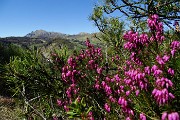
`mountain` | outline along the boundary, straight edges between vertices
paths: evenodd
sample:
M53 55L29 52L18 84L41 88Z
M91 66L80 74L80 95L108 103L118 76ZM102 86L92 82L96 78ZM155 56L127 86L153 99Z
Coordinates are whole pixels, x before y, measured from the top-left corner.
M61 48L61 46L66 46L70 49L72 50L77 49L83 48L85 46L84 41L88 38L90 39L91 43L98 46L102 46L103 44L102 42L98 40L94 37L94 32L93 34L82 32L78 34L72 35L65 34L57 32L48 32L44 30L38 30L34 31L31 31L33 32L29 33L23 37L12 37L0 38L0 43L7 44L14 44L22 46L26 48L31 48L35 46L39 48L45 47L46 48ZM97 34L99 34L98 32Z
M78 34L72 35L65 34L57 32L48 32L44 30L38 30L34 31L31 31L33 32L29 33L23 37L12 37L0 38L0 46L9 46L10 44L14 44L22 47L28 49L33 50L31 49L36 48L40 49L44 57L48 58L48 57L52 51L63 48L65 46L67 47L69 51L67 52L71 52L75 50L80 50L85 48L85 42L87 38L97 47L103 47L104 43L96 38L95 39L94 34L86 33L82 32ZM99 33L96 34L99 35Z
M32 32L27 34L26 36L25 34L25 37L36 38L46 38L44 39L51 38L55 38L62 37L60 38L67 36L67 35L62 33L56 32L48 32L44 30L35 30L37 31L32 31Z

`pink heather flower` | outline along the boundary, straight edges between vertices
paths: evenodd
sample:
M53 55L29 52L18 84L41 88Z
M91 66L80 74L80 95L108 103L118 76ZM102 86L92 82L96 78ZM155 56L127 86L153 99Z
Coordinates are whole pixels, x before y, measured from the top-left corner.
M144 68L144 72L149 75L150 75L151 71L150 72L150 67L148 66Z
M153 75L156 77L160 76L163 72L162 70L158 69L154 71Z
M115 59L115 58L113 56L111 59L113 63Z
M68 98L72 98L71 97L72 88L70 87L66 90L66 94Z
M159 69L157 65L153 65L151 69L151 72L154 72Z
M118 83L119 82L120 82L121 79L120 78L118 74L117 73L114 77Z
M167 62L169 60L170 56L166 55L164 55L162 59L163 59L164 62Z
M107 85L106 85L104 89L105 89L106 94L108 95L112 94L111 87Z
M151 16L152 18L153 19L158 20L159 18L160 17L156 14L155 14Z
M100 89L100 85L97 83L96 82L95 87L98 91Z
M102 81L101 83L102 87L105 87L106 85L105 81Z
M96 69L98 74L102 74L103 68L98 67L97 69Z
M69 108L65 105L64 104L64 109L67 113L69 110Z
M169 68L168 71L169 74L173 76L174 76L174 70L171 68Z
M127 107L127 102L124 97L120 97L118 101L118 104L122 106L120 107Z
M113 98L113 96L109 96L109 100L114 103L117 101L115 100L117 99Z
M109 114L110 111L110 106L106 103L105 102L104 108Z
M126 91L126 96L129 96L131 92L130 91Z
M169 93L169 97L173 99L176 97L171 93Z
M170 114L168 114L168 120L179 120L179 114L177 112L173 112Z
M146 120L146 115L145 117L144 113L140 113L140 120Z
M130 117L127 117L126 120L131 120Z
M167 103L169 99L173 99L174 98L173 94L168 92L167 88L165 88L161 90L159 90L155 88L152 92L153 97L154 95L154 99L155 99L157 104L162 105L166 104Z
M94 120L93 113L90 111L88 114L88 120Z
M91 60L87 63L91 65L92 64L94 64L94 60Z
M93 114L91 110L88 114L88 116L92 116Z
M171 54L173 58L175 53L176 51L176 50L172 49L174 50L171 50Z
M144 45L145 43L147 46L149 41L147 40L149 39L147 34L142 34L140 36L139 35L140 43Z
M57 103L59 107L60 106L61 107L63 103L60 99L57 99Z
M114 82L115 80L115 78L113 78L109 81Z
M157 86L164 87L168 88L173 86L173 85L172 81L166 78L162 77L163 78L157 78L156 83Z
M136 90L135 92L137 97L138 96L140 92L140 90Z
M74 58L70 57L67 62L69 62L67 63L71 66L73 63L73 59Z
M69 77L73 74L72 73L69 69L68 72L66 74L67 77Z
M77 91L79 90L75 89L73 90L74 94L77 94L79 92Z
M110 82L112 80L108 77L107 76L105 80L108 82Z
M165 63L162 58L158 55L156 58L156 60L160 65L164 65Z
M174 41L172 42L170 47L172 47L170 48L176 50L180 49L180 42L178 41Z
M168 112L163 112L162 117L161 115L161 120L166 120L168 114L166 113Z

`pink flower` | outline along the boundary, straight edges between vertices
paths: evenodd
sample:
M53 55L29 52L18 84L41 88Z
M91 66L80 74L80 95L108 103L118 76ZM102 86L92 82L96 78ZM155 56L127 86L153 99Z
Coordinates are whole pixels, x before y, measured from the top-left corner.
M169 114L167 112L163 112L161 119L162 120L167 120L165 119L172 120L179 120L179 116L178 112L173 112Z
M131 92L130 91L126 91L126 96L129 96Z
M173 85L172 81L166 78L162 77L163 78L157 78L156 83L157 86L165 87L168 88L173 86Z
M173 112L170 114L168 114L168 120L179 120L179 114L177 112Z
M102 74L103 68L98 67L96 70L98 74Z
M154 71L153 75L156 77L160 76L163 72L162 70L158 69Z
M67 77L70 77L72 74L73 73L69 70L66 74Z
M140 120L146 120L146 115L145 117L144 113L140 113Z
M118 101L118 104L122 106L120 107L126 107L127 105L127 101L124 99L126 98L120 97Z
M93 113L90 111L88 114L88 119L90 120L94 120Z
M151 69L151 72L156 72L154 71L158 70L158 66L157 65L153 65Z
M175 53L176 51L176 50L172 49L174 50L171 50L171 54L173 58Z
M100 85L97 83L96 82L95 87L98 91L100 89Z
M131 120L130 117L127 117L126 120Z
M135 92L136 96L138 96L140 92L140 90L136 90Z
M114 77L118 83L119 81L120 83L120 78L118 74L117 73Z
M167 88L166 88L159 90L155 88L152 92L152 96L153 94L155 101L156 99L156 103L159 105L163 105L166 104L169 100L174 98L174 95L173 94L168 92Z
M180 42L178 41L173 41L171 44L171 49L177 50L180 49Z
M148 66L144 68L144 72L149 75L150 75L151 71L150 72L150 67Z
M109 96L109 100L114 103L117 101L115 100L117 99L113 98L113 96Z
M57 99L57 102L58 106L62 106L63 102L59 99Z
M164 62L167 62L169 60L170 56L166 55L164 55L162 59L163 59Z
M173 76L174 76L174 70L171 68L169 68L168 71L169 74Z
M163 112L162 117L161 115L161 120L166 120L168 114L166 113L168 112Z
M104 108L109 114L110 111L110 106L106 103L105 102Z
M69 111L69 108L65 105L64 104L64 108L66 112Z
M106 85L104 89L105 89L106 94L108 95L112 94L112 91L110 86Z
M158 55L156 58L156 60L160 65L164 65L165 63L162 58Z

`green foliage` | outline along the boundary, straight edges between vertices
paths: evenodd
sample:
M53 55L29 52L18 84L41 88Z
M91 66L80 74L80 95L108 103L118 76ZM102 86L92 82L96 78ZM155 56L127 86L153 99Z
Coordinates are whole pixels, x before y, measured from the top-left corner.
M22 56L23 54L23 49L20 47L16 45L12 44L6 44L0 43L0 64L4 64L9 63L10 59L10 57L17 56Z
M143 0L139 1L133 0L129 1L123 0L122 1L118 0L103 0L100 4L96 5L95 6L93 11L91 15L90 16L90 21L91 19L100 31L102 36L98 37L101 41L106 41L110 50L114 50L113 52L118 52L120 56L121 54L126 52L122 50L123 41L122 39L122 35L124 31L124 27L126 24L126 28L130 27L130 29L134 31L147 32L146 19L152 14L156 14L160 17L162 22L164 23L172 29L174 29L169 25L169 21L172 20L180 19L179 12L180 14L180 2L176 1L172 1L152 0ZM119 13L121 15L116 15ZM125 15L126 17L123 16Z
M10 62L10 58L13 57L11 58L19 56L20 57L24 55L23 49L20 47L16 45L10 44L6 44L0 43L0 95L6 96L10 96L11 92L9 91L9 87L6 82L6 79L4 77L6 72L7 72L5 67L7 63L8 64Z
M87 118L89 112L91 111L92 107L87 108L86 104L84 100L84 98L82 98L80 102L77 98L73 103L72 101L72 103L69 107L70 109L67 113L67 114L69 117L70 118L83 118L81 119L86 118Z
M25 113L29 115L35 111L35 116L39 116L42 117L39 113L39 112L44 114L43 116L44 116L48 118L51 117L55 109L53 109L54 104L57 98L57 96L61 96L63 94L61 94L63 90L63 85L61 82L61 68L68 55L67 50L67 49L63 48L59 50L55 50L55 51L54 55L57 54L58 56L53 56L53 55L48 59L44 57L40 50L26 51L23 57L15 57L11 58L10 63L6 66L6 70L7 70L5 79L7 80L7 84L9 85L9 89L15 94L12 96L19 98L24 104L28 108L26 112Z

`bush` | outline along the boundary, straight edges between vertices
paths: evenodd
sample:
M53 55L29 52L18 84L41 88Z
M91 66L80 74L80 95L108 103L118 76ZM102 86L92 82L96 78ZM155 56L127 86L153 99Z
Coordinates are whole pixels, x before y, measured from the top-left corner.
M84 119L84 114L87 119L98 119L102 118L111 119L117 118L118 119L139 119L143 120L148 119L174 119L178 120L179 118L178 112L179 112L178 102L179 96L179 84L174 83L178 83L179 75L179 56L180 42L176 40L174 41L169 40L165 41L165 37L163 35L163 25L159 20L157 15L152 15L147 22L150 29L150 33L145 33L139 34L138 32L130 31L126 32L123 37L124 39L124 48L129 54L126 59L122 59L117 56L113 57L112 62L113 67L116 66L117 70L115 71L110 71L110 63L109 65L104 61L104 57L100 48L95 48L87 39L86 43L87 49L82 51L78 54L69 57L66 64L62 69L62 77L65 89L63 97L61 96L57 101L59 106L63 108L70 116L75 115L74 117L78 117ZM81 107L81 102L82 97L86 104L86 110L90 109L89 114L86 114L78 112L85 108L75 106L73 101L78 102Z
M6 84L8 84L10 90L13 94L13 96L19 99L24 107L24 111L26 115L35 118L38 116L41 118L51 118L52 114L56 112L56 105L54 104L57 98L57 96L61 96L63 88L63 85L61 81L61 77L59 76L61 73L60 69L64 62L67 58L68 52L67 54L66 49L60 49L62 50L57 50L53 53L51 54L49 59L45 58L44 57L41 53L40 50L26 51L24 55L20 57L15 57L11 58L10 62L6 67Z

